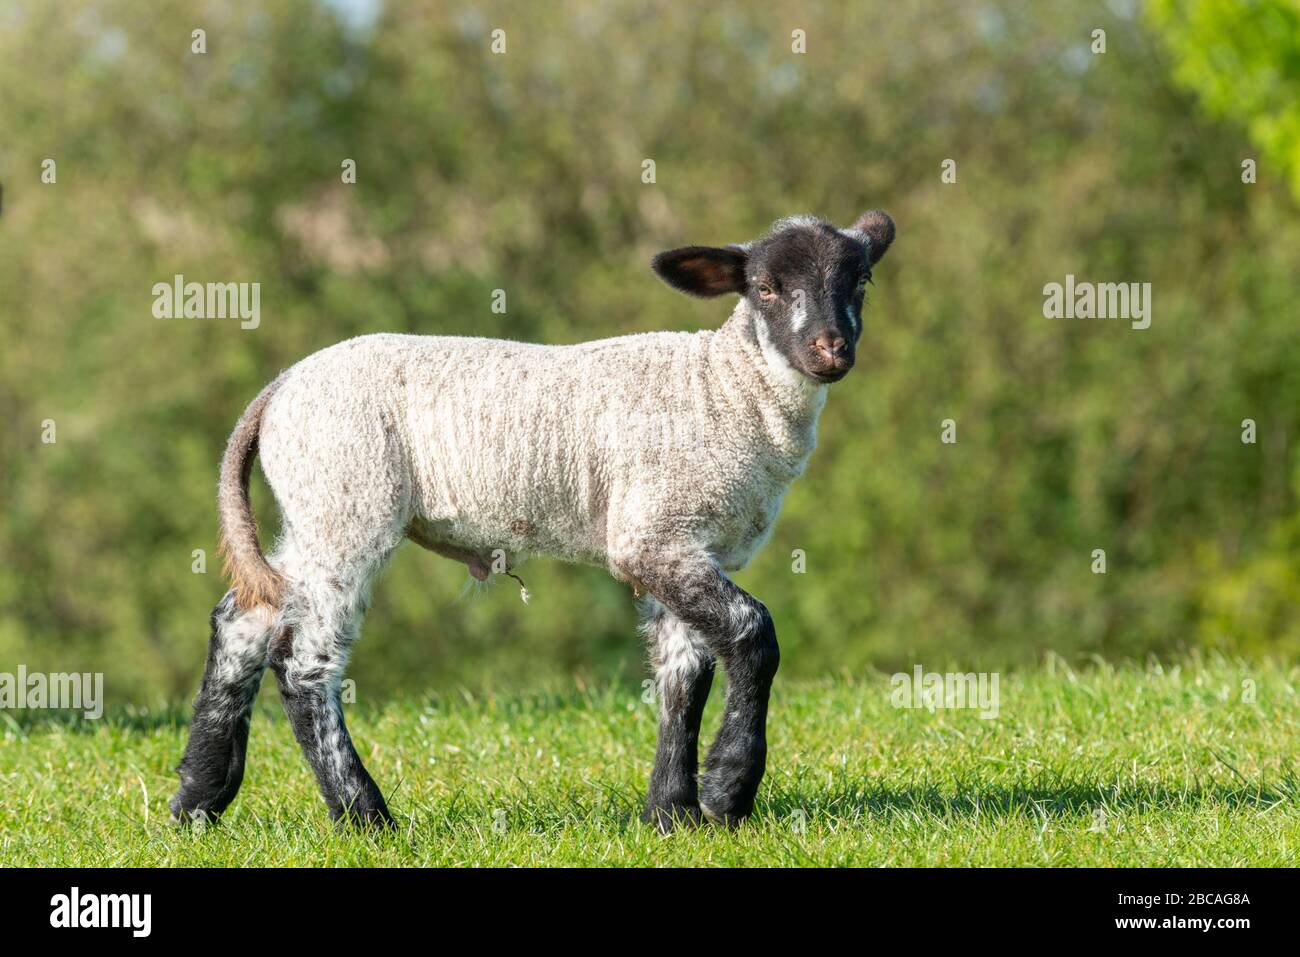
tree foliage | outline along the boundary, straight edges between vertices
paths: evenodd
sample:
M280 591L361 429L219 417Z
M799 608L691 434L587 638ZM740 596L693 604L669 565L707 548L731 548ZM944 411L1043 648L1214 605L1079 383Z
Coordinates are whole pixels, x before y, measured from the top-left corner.
M1206 641L1228 650L1296 649L1294 510L1300 371L1295 321L1300 235L1293 202L1275 176L1243 185L1238 162L1256 146L1274 152L1296 106L1262 69L1249 75L1258 114L1199 115L1172 75L1202 40L1201 13L1176 28L1173 62L1142 19L1077 3L803 4L385 4L360 22L314 0L243 3L20 2L0 12L0 173L5 187L0 242L0 666L106 672L111 695L176 697L192 691L203 658L207 612L223 591L214 557L216 468L228 429L265 381L299 357L352 335L380 331L496 336L561 343L648 330L718 326L728 307L685 299L655 281L646 264L660 248L749 240L779 216L809 210L844 222L877 205L895 216L900 237L875 276L857 370L832 391L808 474L793 488L771 544L739 578L774 610L787 674L955 663L987 669L1043 656L1139 656ZM522 569L534 600L520 604L513 583L468 592L464 569L407 545L381 581L354 668L360 695L396 687L533 680L544 673L640 673L631 595L601 572L534 560ZM260 281L261 325L153 317L151 287L179 273L195 281ZM1084 281L1152 283L1152 328L1113 321L1044 319L1042 288L1071 274ZM267 538L274 534L274 503L258 483L254 501ZM43 159L57 160L57 183L40 182ZM193 29L206 29L207 53L191 53ZM943 419L956 421L956 444L939 441ZM491 30L505 29L506 53L491 52ZM1242 420L1257 422L1258 442L1242 443ZM1095 28L1107 30L1107 52L1090 51ZM1093 550L1106 550L1107 574L1092 573ZM507 312L491 311L494 289L507 290ZM343 160L356 161L357 183L342 183ZM794 29L806 32L807 53L791 52ZM56 422L57 442L41 442L43 421ZM194 549L207 553L206 574L192 571ZM940 179L945 159L955 160L956 183ZM643 160L655 160L655 183L642 182Z
M1259 148L1300 197L1300 4L1293 0L1258 0L1246 4L1236 0L1154 0L1149 9L1151 18L1173 55L1176 81L1195 92L1209 113L1236 121L1248 131L1252 144Z

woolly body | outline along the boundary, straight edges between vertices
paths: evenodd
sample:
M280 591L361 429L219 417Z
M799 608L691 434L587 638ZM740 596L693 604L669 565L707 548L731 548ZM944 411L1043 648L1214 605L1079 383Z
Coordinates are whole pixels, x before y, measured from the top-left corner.
M809 459L826 388L797 374L780 355L764 349L760 321L742 300L721 330L695 333L648 333L568 346L546 346L489 339L378 334L349 340L312 355L287 371L271 395L261 424L260 461L282 511L286 535L297 554L379 561L406 532L427 547L481 568L490 565L498 548L512 565L531 552L605 565L618 577L626 577L622 559L654 549L700 549L729 571L745 565L770 532L785 491Z

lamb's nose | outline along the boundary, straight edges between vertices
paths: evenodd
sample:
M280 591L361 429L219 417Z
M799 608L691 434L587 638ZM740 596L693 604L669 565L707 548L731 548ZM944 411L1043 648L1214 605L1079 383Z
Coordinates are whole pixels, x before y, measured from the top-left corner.
M849 345L843 337L837 337L821 336L815 342L816 348L825 358L833 362L837 359L845 358L849 352Z

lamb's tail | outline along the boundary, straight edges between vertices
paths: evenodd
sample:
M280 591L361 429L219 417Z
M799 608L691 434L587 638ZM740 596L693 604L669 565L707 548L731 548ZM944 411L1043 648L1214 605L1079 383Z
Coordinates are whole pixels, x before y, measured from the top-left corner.
M279 607L284 587L283 578L267 561L258 542L256 521L252 512L248 492L249 482L265 409L282 380L278 378L264 388L248 407L232 432L221 464L218 494L219 550L224 559L224 573L231 582L237 606L246 610L262 605Z

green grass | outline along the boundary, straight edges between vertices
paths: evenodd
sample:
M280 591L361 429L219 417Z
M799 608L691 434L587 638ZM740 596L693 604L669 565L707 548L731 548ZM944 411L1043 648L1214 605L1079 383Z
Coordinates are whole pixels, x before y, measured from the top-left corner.
M660 836L636 821L653 753L655 715L636 690L613 688L477 699L467 695L348 708L357 747L401 820L400 833L375 838L333 830L285 721L264 697L254 721L244 789L220 825L182 832L169 825L166 807L185 736L186 707L81 722L0 711L0 865L314 865L1295 865L1300 858L1300 778L1296 768L1299 671L1281 666L1194 660L1175 667L1055 667L1001 676L1001 714L991 721L970 712L895 709L887 676L799 684L778 680L770 722L769 768L753 820L732 833L716 828ZM705 731L717 725L720 693L715 688Z

